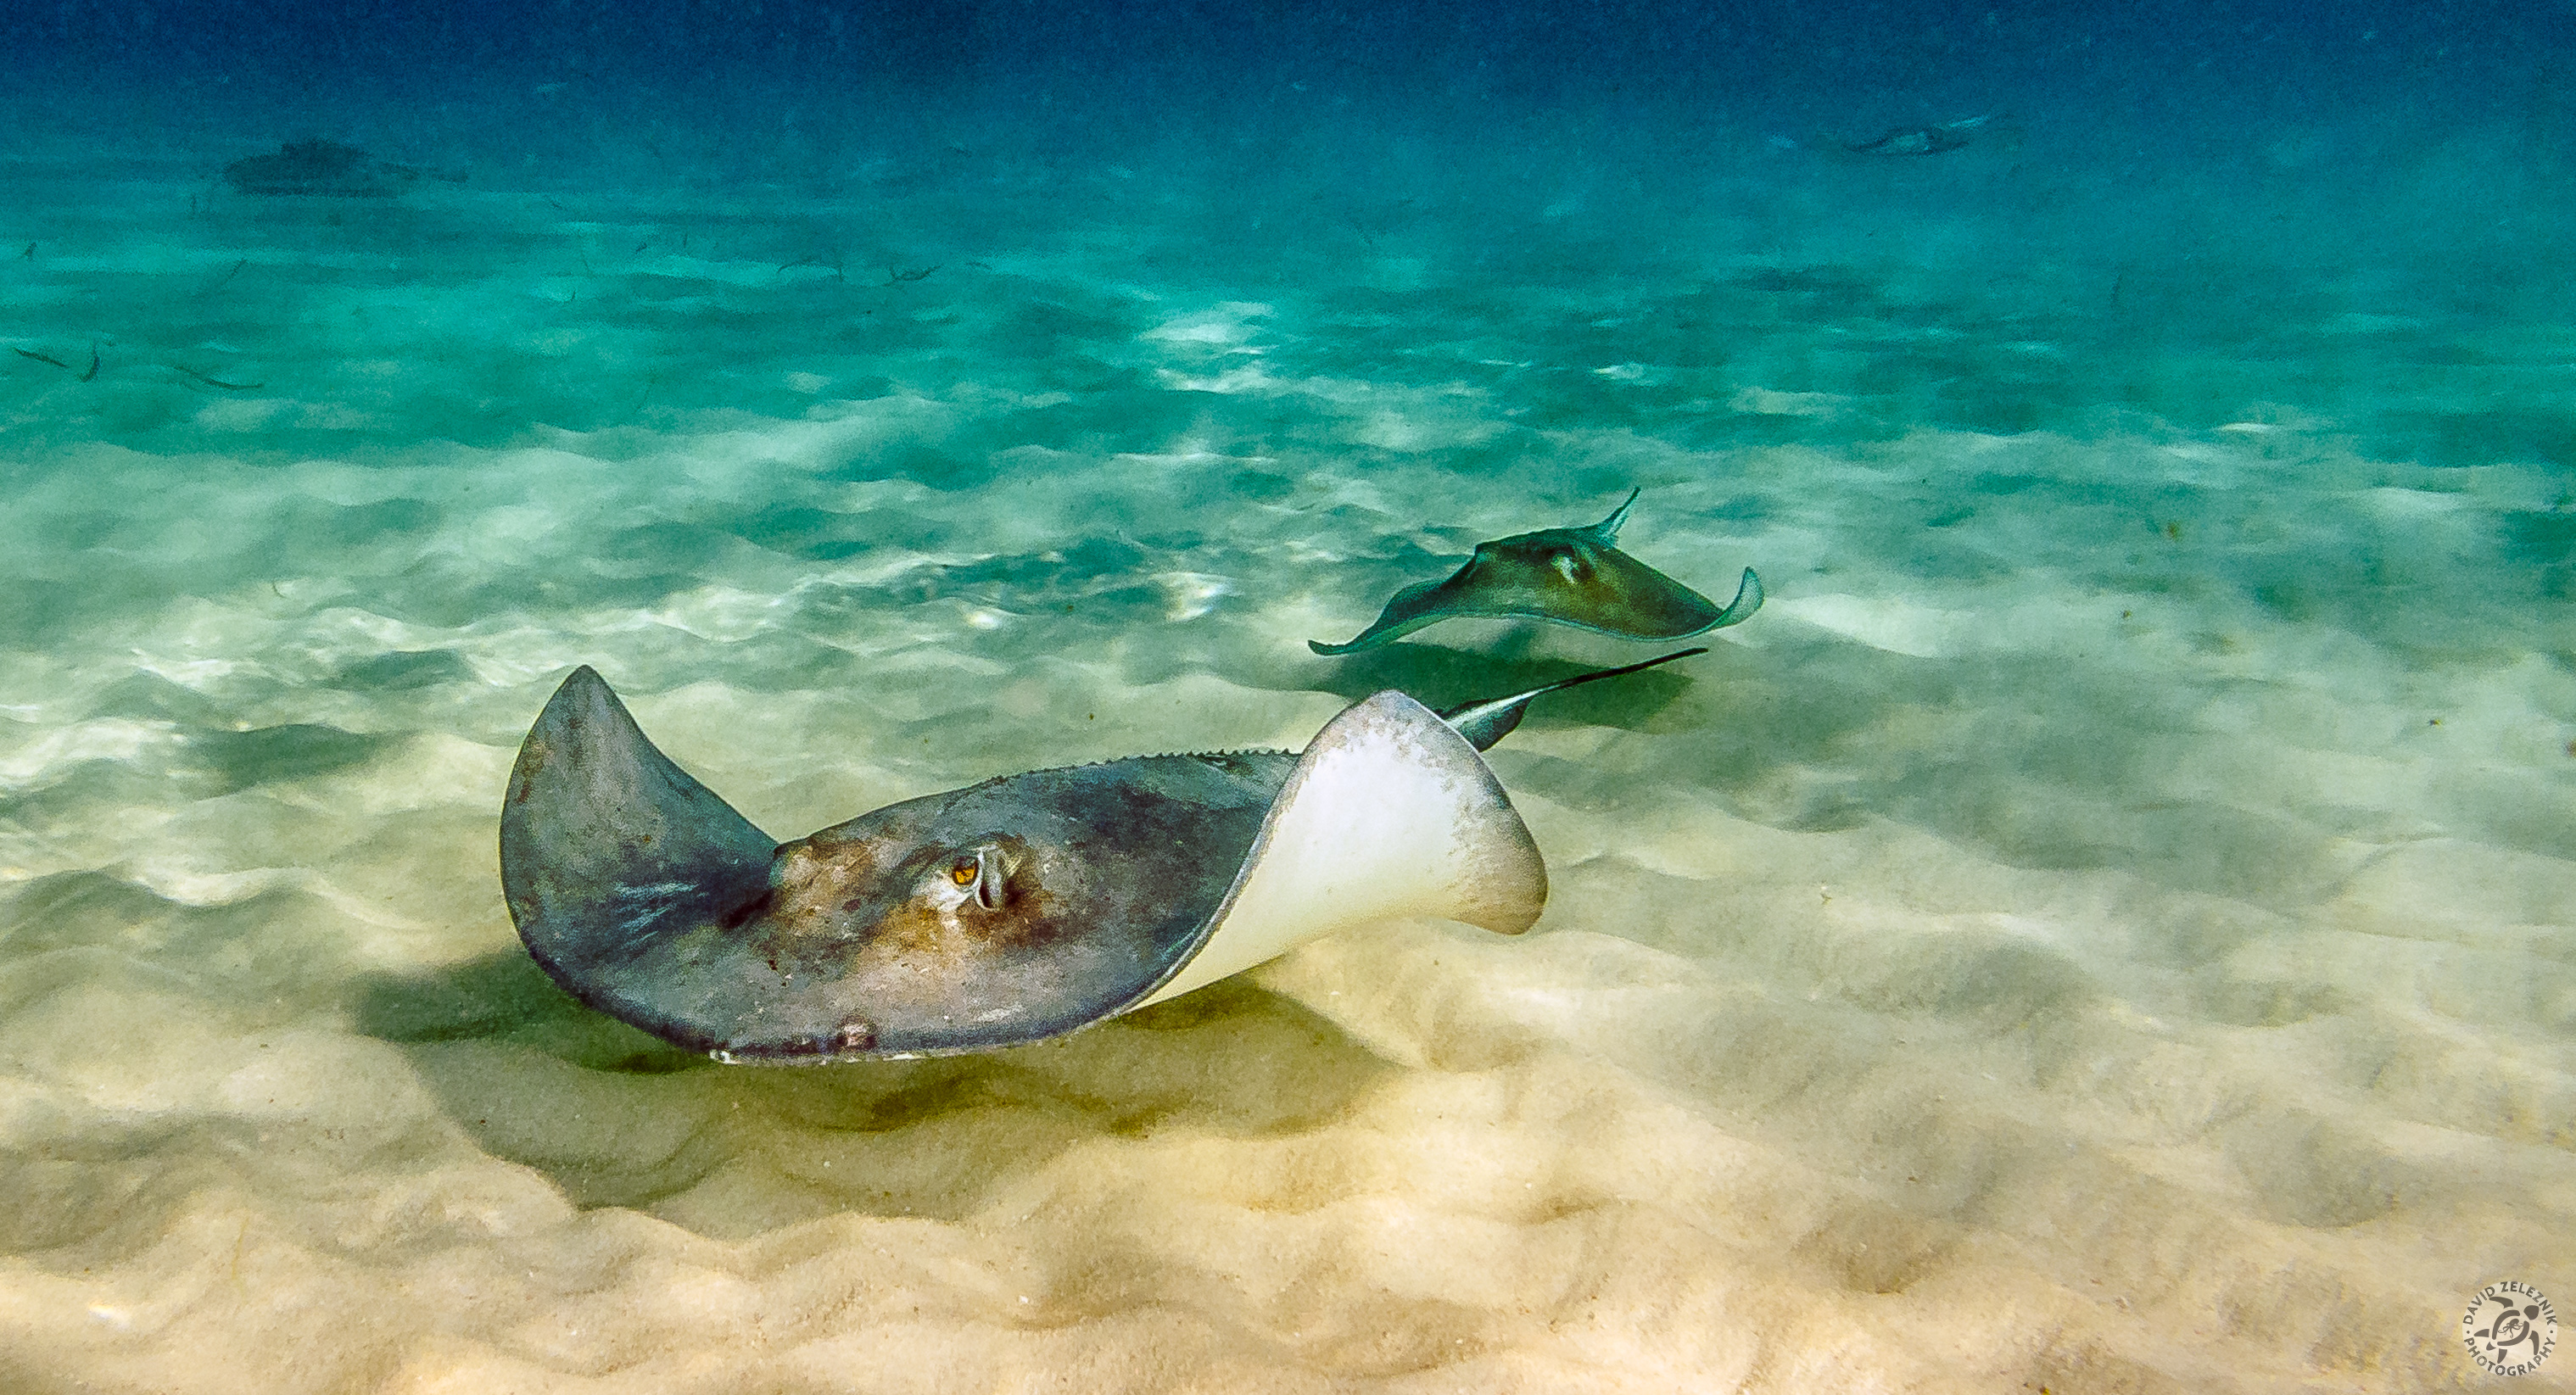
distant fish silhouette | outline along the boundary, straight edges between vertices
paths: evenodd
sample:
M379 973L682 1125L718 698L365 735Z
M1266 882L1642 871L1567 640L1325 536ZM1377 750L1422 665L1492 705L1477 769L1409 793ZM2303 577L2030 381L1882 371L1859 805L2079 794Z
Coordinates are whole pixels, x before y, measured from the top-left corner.
M1736 596L1725 608L1617 550L1614 541L1640 491L1634 491L1606 520L1587 527L1546 529L1477 544L1472 560L1446 579L1407 586L1389 601L1376 621L1352 640L1338 645L1308 641L1316 654L1337 655L1372 647L1452 617L1539 619L1632 639L1676 639L1743 622L1759 609L1764 599L1759 577L1749 567L1743 573Z
M1871 141L1859 143L1839 142L1845 150L1858 154L1877 156L1916 156L1943 153L1963 148L1974 141L1974 133L1994 119L1990 114L1928 126L1896 128Z
M236 190L252 195L358 198L393 198L425 175L449 182L463 182L462 173L425 171L417 167L373 158L363 149L326 139L284 144L278 154L249 157L226 165L223 176Z

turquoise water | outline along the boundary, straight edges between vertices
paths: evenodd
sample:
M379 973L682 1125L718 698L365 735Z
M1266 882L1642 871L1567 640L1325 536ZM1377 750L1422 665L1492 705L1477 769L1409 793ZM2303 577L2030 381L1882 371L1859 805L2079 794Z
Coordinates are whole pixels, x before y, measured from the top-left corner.
M1928 161L1845 159L1801 127L1728 131L1685 171L1620 145L1522 168L1339 168L1290 148L1252 180L1216 176L1201 149L1049 159L968 139L699 180L479 172L382 200L255 198L213 176L256 144L30 150L2 167L0 381L0 1384L26 1390L420 1390L2441 1389L2482 1379L2458 1340L2469 1296L2504 1277L2576 1301L2576 630L2569 301L2491 144L2435 150L2356 198L2349 132L2295 130L2228 155L2238 178L2158 185L2084 133L2031 128ZM1554 899L1529 938L1421 924L1350 936L1066 1040L979 1057L787 1071L716 1067L577 1007L520 950L496 885L494 819L516 742L571 665L596 664L670 754L778 834L1004 772L1146 752L1299 745L1348 701L1393 686L1440 706L1652 652L1578 631L1471 620L1340 661L1310 655L1490 537L1597 520L1638 488L1624 549L1720 600L1752 565L1772 599L1700 659L1550 700L1490 758L1549 859ZM2496 202L2425 232L2464 190Z

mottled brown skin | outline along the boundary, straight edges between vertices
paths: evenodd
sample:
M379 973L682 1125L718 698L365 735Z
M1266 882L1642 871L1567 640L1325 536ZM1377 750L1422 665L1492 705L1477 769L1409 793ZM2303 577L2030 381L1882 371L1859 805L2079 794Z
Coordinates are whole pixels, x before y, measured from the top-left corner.
M595 671L578 668L550 699L523 743L502 808L500 858L504 893L527 950L561 986L590 1006L679 1045L738 1060L809 1061L972 1052L1055 1037L1147 1002L1198 956L1225 916L1292 772L1315 773L1347 722L1396 721L1394 731L1482 750L1511 730L1532 698L1704 651L1691 650L1433 714L1403 695L1383 692L1343 713L1301 757L1278 751L1151 756L1014 775L889 806L780 845L658 751ZM1526 928L1544 902L1544 868L1490 770L1453 752L1438 778L1477 786L1483 803L1442 806L1472 844L1506 861L1476 873L1501 889L1489 903L1449 892L1463 919L1511 934ZM1345 827L1357 809L1288 801ZM1336 798L1375 797L1379 789L1362 784ZM1405 759L1377 749L1374 769Z
M1253 843L1268 805L1295 760L1285 752L1158 756L1016 775L891 806L779 846L655 750L598 675L584 667L565 680L524 743L503 812L501 844L504 891L531 954L584 1002L683 1046L741 1059L836 1059L974 1051L1059 1035L1141 1001L1195 951Z

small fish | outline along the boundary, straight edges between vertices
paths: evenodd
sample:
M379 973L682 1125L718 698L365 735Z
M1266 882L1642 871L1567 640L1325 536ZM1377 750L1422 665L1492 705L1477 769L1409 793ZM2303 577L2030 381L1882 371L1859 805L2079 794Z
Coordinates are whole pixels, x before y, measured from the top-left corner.
M222 274L202 287L196 294L202 297L211 295L223 289L247 266L248 258L244 257L238 260Z
M193 379L209 386L232 391L251 391L264 389L265 383L238 383L218 379L178 364L170 364L173 369ZM95 362L91 371L95 372Z
M87 368L80 376L78 381L86 383L95 379L100 371L101 363L101 355L99 350L94 344L91 360Z

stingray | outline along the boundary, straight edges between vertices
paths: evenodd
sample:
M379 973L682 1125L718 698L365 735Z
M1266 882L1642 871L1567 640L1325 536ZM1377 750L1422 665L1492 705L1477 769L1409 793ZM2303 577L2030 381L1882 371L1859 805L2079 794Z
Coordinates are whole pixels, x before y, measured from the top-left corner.
M561 684L529 731L511 775L499 830L504 897L528 951L555 981L586 1004L673 1043L729 1061L818 1061L962 1054L1047 1039L1214 982L1323 935L1394 919L1437 916L1515 935L1535 922L1548 894L1545 868L1530 835L1480 753L1515 727L1530 700L1550 692L1705 652L1696 648L1437 713L1392 689L1346 707L1299 753L1269 750L1146 756L1012 775L895 804L781 844L658 751L597 672L580 666Z
M1963 148L1974 141L1973 133L1994 119L1990 114L1928 126L1895 128L1872 141L1840 144L1851 153L1878 156L1914 156L1945 153Z
M277 154L244 158L225 166L224 177L236 190L252 195L359 198L392 198L416 183L425 173L448 182L463 182L463 174L422 170L414 166L376 159L363 149L328 139L284 144Z
M1671 640L1741 623L1759 609L1764 597L1758 576L1748 567L1731 602L1721 609L1705 597L1617 550L1616 537L1640 491L1634 491L1606 520L1587 527L1546 529L1477 544L1472 560L1446 579L1407 586L1387 603L1377 620L1352 640L1339 644L1308 641L1315 654L1338 655L1373 647L1442 620L1463 617L1548 620L1625 638Z

